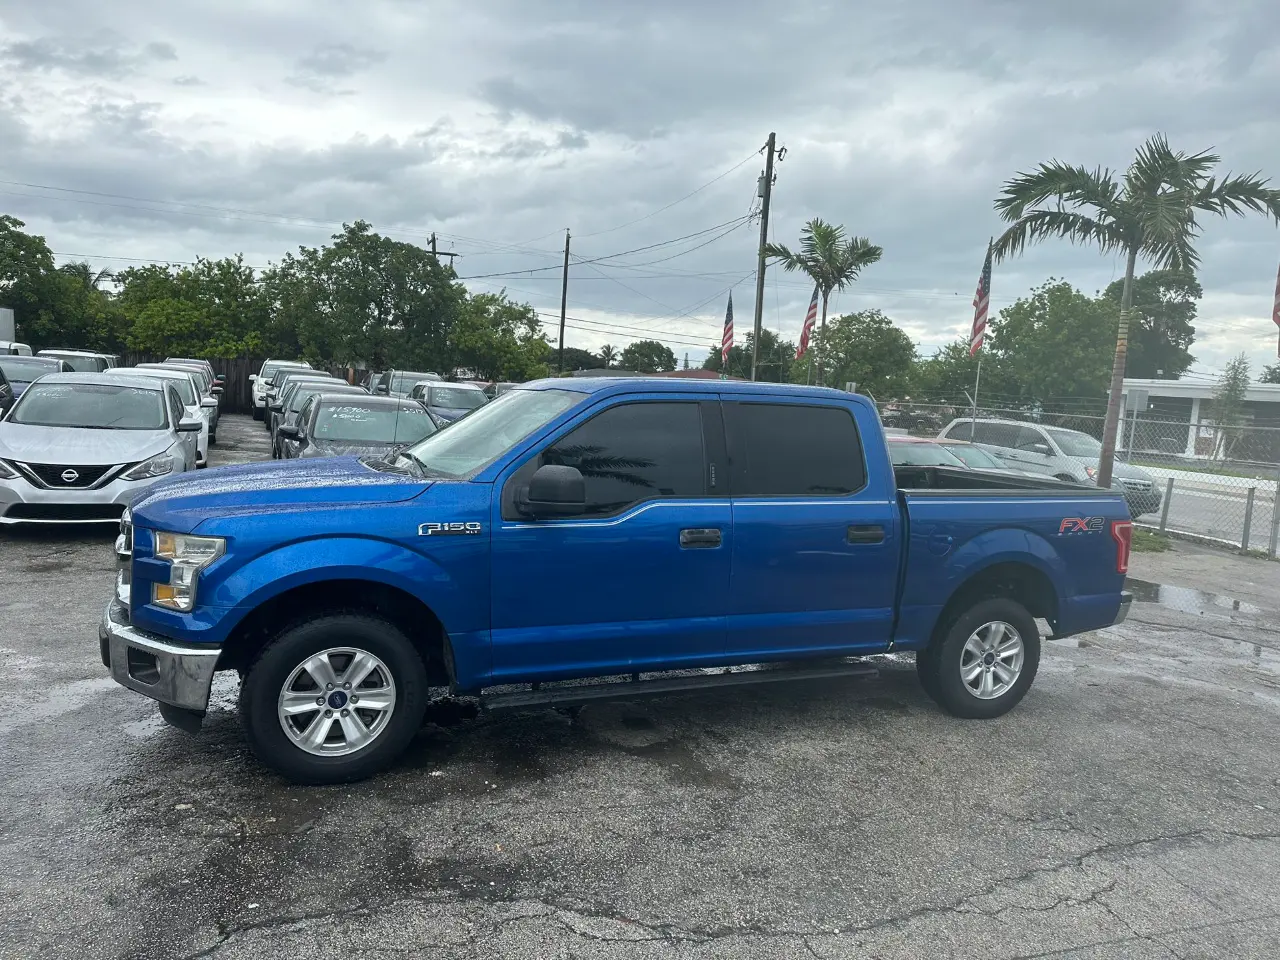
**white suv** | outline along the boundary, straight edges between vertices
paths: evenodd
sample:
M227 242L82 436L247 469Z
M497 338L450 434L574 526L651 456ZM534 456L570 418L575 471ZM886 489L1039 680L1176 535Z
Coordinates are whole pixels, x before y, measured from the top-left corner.
M252 415L255 420L263 420L266 414L266 398L265 391L274 373L282 367L293 367L310 369L311 365L305 361L299 360L295 361L268 359L263 364L259 374L249 376L252 386L252 400L253 404Z

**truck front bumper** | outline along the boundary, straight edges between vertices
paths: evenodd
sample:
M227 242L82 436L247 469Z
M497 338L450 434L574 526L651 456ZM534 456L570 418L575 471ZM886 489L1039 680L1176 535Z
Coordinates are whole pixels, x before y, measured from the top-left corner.
M221 649L215 646L182 644L136 628L130 624L128 607L118 599L113 599L104 613L99 630L100 649L103 662L118 683L161 703L162 712L169 721L187 728L165 706L189 712L188 721L199 719L207 709L212 681Z

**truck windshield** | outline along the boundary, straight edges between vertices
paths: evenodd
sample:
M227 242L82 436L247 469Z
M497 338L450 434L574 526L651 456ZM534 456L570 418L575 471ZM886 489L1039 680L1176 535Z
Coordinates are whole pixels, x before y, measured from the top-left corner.
M1057 444L1064 454L1069 457L1096 458L1100 457L1101 447L1100 441L1086 434L1057 429L1047 429L1046 431Z
M576 391L552 389L548 390L516 390L505 394L406 451L407 457L432 474L450 479L462 479L472 476L547 423L583 400L584 395Z

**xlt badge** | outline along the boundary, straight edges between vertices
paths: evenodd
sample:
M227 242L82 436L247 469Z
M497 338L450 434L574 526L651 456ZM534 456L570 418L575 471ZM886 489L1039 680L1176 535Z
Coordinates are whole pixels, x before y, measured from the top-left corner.
M418 532L420 536L438 536L479 535L482 531L482 525L477 522L430 522L419 525Z

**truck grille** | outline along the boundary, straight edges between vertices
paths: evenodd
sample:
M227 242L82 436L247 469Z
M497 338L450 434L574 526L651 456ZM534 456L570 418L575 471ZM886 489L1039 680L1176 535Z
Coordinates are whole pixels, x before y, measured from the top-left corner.
M110 471L117 465L56 465L32 463L17 463L29 476L33 476L43 487L54 489L84 489L93 487Z
M117 598L128 610L131 600L131 571L133 544L133 528L130 512L126 510L120 517L120 531L115 542L115 551L117 559L117 585L116 590Z

